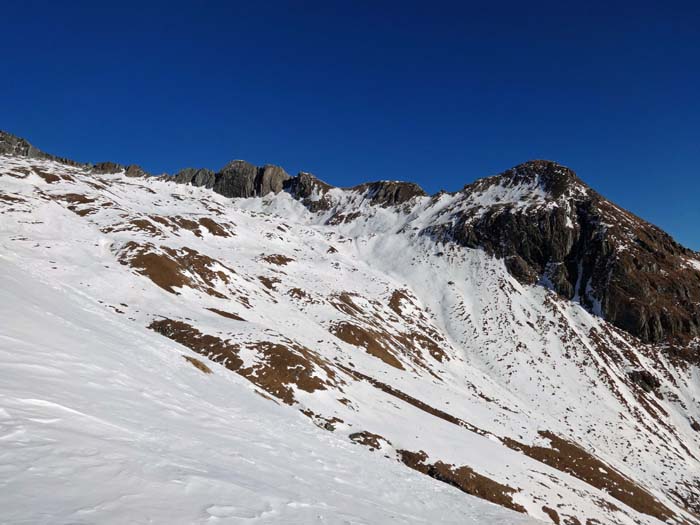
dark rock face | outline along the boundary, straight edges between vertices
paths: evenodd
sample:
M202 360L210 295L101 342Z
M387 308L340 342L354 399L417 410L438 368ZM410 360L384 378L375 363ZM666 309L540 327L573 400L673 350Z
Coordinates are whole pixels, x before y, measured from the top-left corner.
M140 166L135 165L131 165L126 168L125 173L126 177L141 177L148 176L148 173L143 170Z
M386 207L400 205L410 200L415 197L426 196L424 190L418 185L413 183L394 181L377 181L379 182L368 183L353 187L351 190L364 192L372 204Z
M237 160L229 163L217 174L213 189L217 193L229 198L240 197L244 198L256 196L255 191L255 181L257 174L258 168L250 163L241 160Z
M478 202L483 195L498 186L504 191L492 193L498 195L526 187L518 203L490 201L485 205L468 207L457 215L454 224L440 234L464 246L480 248L503 259L510 272L523 283L540 283L550 287L565 298L578 301L593 313L600 315L620 328L648 342L657 342L670 339L685 341L700 334L700 261L695 253L683 247L659 229L613 204L589 188L569 169L549 161L535 161L521 165L498 176L478 181L462 190L465 201Z
M49 158L51 157L33 146L26 140L0 130L0 154L19 156L34 158Z
M245 161L235 160L226 165L221 171L215 173L210 170L189 168L180 171L173 179L176 183L189 184L210 189L224 196L231 198L242 198L263 196L271 192L278 193L283 189L284 182L291 177L281 168L273 165L267 165L259 168Z
M191 184L198 187L204 187L208 189L214 188L215 174L212 170L205 169L187 168L182 170L174 176L174 180L176 183L187 184Z
M73 166L80 166L81 164L72 160L48 154L40 150L32 145L24 139L0 130L0 155L9 155L41 159L53 160L65 164Z
M119 164L112 162L99 162L101 163L94 164L91 169L92 172L98 174L108 174L117 173L124 170L125 167Z
M297 176L288 180L284 184L284 190L288 192L295 198L299 200L312 212L316 212L328 210L333 205L327 195L328 191L333 187L322 181L311 174L304 172L300 172Z
M272 165L266 165L258 169L255 182L255 187L258 195L263 196L269 193L278 193L283 190L284 182L291 177L280 167Z
M638 385L646 392L656 391L661 385L661 381L655 376L647 370L634 370L628 374L628 376L632 382Z

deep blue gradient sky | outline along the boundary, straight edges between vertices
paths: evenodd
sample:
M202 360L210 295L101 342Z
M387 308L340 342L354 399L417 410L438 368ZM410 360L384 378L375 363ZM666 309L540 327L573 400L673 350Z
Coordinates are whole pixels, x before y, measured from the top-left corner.
M694 249L700 249L700 3L502 2L498 3L382 2L117 2L37 2L9 0L3 3L0 25L0 128L24 137L46 151L84 161L108 160L140 164L150 172L174 172L186 165L219 168L232 158L283 165L290 173L307 170L335 185L349 185L378 178L416 181L430 191L460 189L464 184L533 158L552 159L572 167L590 185L628 209L657 224Z

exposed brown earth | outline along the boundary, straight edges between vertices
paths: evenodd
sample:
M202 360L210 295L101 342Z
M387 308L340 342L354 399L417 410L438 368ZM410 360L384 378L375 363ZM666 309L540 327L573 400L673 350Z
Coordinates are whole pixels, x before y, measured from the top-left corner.
M386 445L391 446L390 442L382 436L377 434L365 431L349 434L349 440L367 447L372 451L383 449L382 442Z
M196 368L206 374L213 374L212 370L200 360L187 355L183 355L184 358Z
M294 388L312 393L318 390L326 390L328 383L335 384L336 375L329 365L308 349L296 344L287 345L263 341L246 344L246 347L256 351L258 361L247 368L239 356L241 345L233 344L212 335L204 334L192 326L182 321L162 319L149 324L149 328L175 341L239 374L290 406L295 403ZM327 380L322 379L321 375L325 376Z
M361 212L346 213L348 214L339 213L335 214L326 221L326 224L331 225L337 225L345 223L349 223L353 221L361 216Z
M408 322L414 326L414 330L392 333L387 324L386 315L381 310L366 312L356 304L351 293L343 292L332 297L330 301L335 308L354 319L353 322L344 321L336 323L330 328L331 333L347 343L362 347L370 354L381 359L392 366L404 368L403 364L399 361L397 352L404 356L416 365L428 370L420 350L425 349L436 361L450 360L439 343L445 343L444 338L423 319L411 319L404 317ZM380 304L375 302L375 307L380 308Z
M55 174L50 173L38 168L34 168L34 172L46 182L50 184L56 183L61 181L63 178Z
M199 224L208 230L210 234L220 237L231 237L232 235L226 228L217 222L210 218L206 217L199 218Z
M336 425L344 422L340 418L336 417L327 418L322 416L307 408L299 411L308 417L318 427L328 431L332 432L336 430Z
M378 389L407 403L425 412L450 423L481 435L491 435L491 434L471 424L444 411L431 406L426 403L407 394L385 383L360 372L340 364L335 364L338 368L357 380L365 381Z
M281 282L280 279L274 277L260 276L258 278L261 283L268 289L270 290L274 290L275 289L275 285Z
M262 260L271 264L280 266L284 266L289 263L294 261L294 259L280 254L272 254L270 255L266 255L261 257Z
M379 332L346 322L342 322L336 324L331 327L331 333L346 343L363 348L369 354L380 359L387 364L396 368L403 370L404 366L402 364L390 350L389 343L386 334Z
M119 252L118 259L121 264L131 266L139 273L149 278L157 285L170 293L177 294L176 288L188 287L199 290L216 297L225 298L222 294L214 289L218 281L226 284L230 282L229 276L222 270L215 270L211 268L217 265L232 273L236 273L217 261L186 247L177 250L167 247L163 247L159 250L150 243L140 244L130 240Z
M560 525L560 519L559 515L556 510L553 509L546 506L542 506L542 511L549 516L552 521L555 525Z
M208 310L213 312L221 316L232 320L241 321L246 321L243 318L235 314L217 309L215 308L207 308Z
M671 518L684 522L672 511L651 494L631 480L586 451L576 444L547 431L540 431L540 435L551 441L551 448L525 445L509 438L501 438L502 442L514 450L521 452L534 459L571 475L583 481L596 488L603 490L616 499L637 511L654 517L662 521L666 521Z
M428 455L423 451L413 452L406 450L398 450L399 457L403 463L411 468L438 480L458 488L466 493L522 513L526 512L525 508L513 501L512 495L519 491L513 488L495 481L483 475L476 472L468 466L462 466L458 467L438 461L432 464L427 462Z

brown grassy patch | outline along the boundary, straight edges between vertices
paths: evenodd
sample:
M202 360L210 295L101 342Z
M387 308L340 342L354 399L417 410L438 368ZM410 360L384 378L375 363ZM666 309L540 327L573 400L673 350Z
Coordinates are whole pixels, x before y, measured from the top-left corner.
M231 234L221 225L210 218L204 217L199 219L199 224L208 230L211 235L222 237L231 237Z
M602 490L638 512L652 516L662 521L677 517L673 511L667 507L652 495L633 481L620 473L576 444L547 431L539 431L541 436L550 440L552 448L525 445L509 438L502 438L502 442L511 448L524 454L534 459L575 477L598 489Z
M330 331L334 335L346 343L363 348L369 354L380 359L387 364L399 369L404 370L404 366L402 364L391 351L389 345L389 341L385 335L379 332L347 322L342 322L333 326Z
M86 196L86 195L74 193L63 194L55 195L54 198L72 204L90 204L96 201L94 199Z
M331 225L337 225L351 222L361 216L361 212L346 213L348 214L336 213L326 221L326 224Z
M560 518L556 510L553 509L543 505L542 510L543 512L548 515L555 525L560 525Z
M280 279L273 277L259 276L258 278L261 283L267 288L271 290L275 290L275 285L281 282Z
M525 508L513 501L512 495L518 491L512 487L497 482L483 475L476 472L468 466L462 466L458 467L438 461L432 464L427 463L427 455L424 451L414 452L403 450L398 450L399 456L403 463L411 468L438 480L458 488L466 493L516 511L522 513L526 513Z
M261 257L261 259L268 263L283 266L287 265L289 263L294 261L294 259L280 254L273 254L271 255L266 255Z
M324 417L307 408L306 409L300 410L300 412L310 418L313 423L320 428L331 432L335 431L337 423L343 423L343 420L339 418L334 416L330 418Z
M201 238L202 234L200 230L200 226L198 222L179 216L175 216L170 218L173 223L180 228L190 231L196 236Z
M389 307L400 316L403 317L401 306L401 302L404 300L408 302L412 302L409 297L404 290L395 290L392 294L389 303Z
M15 196L3 193L0 193L0 201L12 204L24 203L27 201L26 200L20 197Z
M239 374L290 406L295 402L294 387L310 393L327 388L327 384L317 373L325 374L327 381L334 381L336 374L328 364L308 349L300 345L263 342L246 343L246 347L257 352L258 361L247 368L239 356L241 345L228 342L218 337L203 333L185 322L168 319L162 319L151 323L148 328L175 341Z
M49 173L43 170L38 168L34 168L34 172L46 182L49 184L52 184L60 181L61 177L55 174Z
M391 446L391 443L387 439L380 435L366 431L354 433L349 435L349 439L354 442L367 447L372 451L382 449L382 443Z
M243 318L235 314L217 309L215 308L207 308L207 310L211 311L223 317L234 320L239 321L246 321Z
M71 211L82 217L97 210L92 207L82 207L85 205L96 203L96 199L88 197L86 195L74 193L66 193L68 194L51 195L52 199L67 203L67 208Z
M192 356L183 355L184 358L196 368L206 374L213 374L212 370L208 366L198 359L191 357Z
M129 265L139 273L149 278L157 285L170 293L177 294L175 289L185 286L202 291L210 295L221 298L226 298L213 288L218 280L228 284L230 280L228 275L222 270L213 270L212 266L218 264L233 273L231 269L227 268L217 261L192 249L185 247L178 250L163 246L159 252L151 243L140 244L130 240L120 252L118 260L121 264ZM194 274L194 279L187 274Z
M409 404L425 412L443 420L483 436L492 435L487 432L463 420L434 407L399 390L389 385L355 370L347 367L340 364L336 364L337 367L352 377L358 380L364 380L376 388Z
M102 233L107 233L127 231L140 231L153 236L158 236L162 234L161 230L149 220L141 218L122 223L113 226L109 226L101 229Z
M425 323L420 324L411 319L403 318L415 327L416 329L397 334L391 334L380 325L386 320L380 313L374 312L372 319L354 301L355 294L343 292L331 297L331 304L339 311L359 321L363 324L368 323L373 327L362 328L368 335L362 339L371 339L382 348L392 348L398 351L417 365L431 371L427 367L420 352L418 351L419 347L425 350L436 360L441 362L450 359L439 343L444 342L444 338L434 329ZM399 300L407 297L404 292L400 292L400 296L391 296L400 316ZM358 323L348 323L355 327Z

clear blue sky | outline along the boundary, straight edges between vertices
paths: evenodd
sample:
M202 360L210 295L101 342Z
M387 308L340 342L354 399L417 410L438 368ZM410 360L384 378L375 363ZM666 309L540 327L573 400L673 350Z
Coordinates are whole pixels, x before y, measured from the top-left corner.
M81 160L138 163L151 172L173 172L185 166L220 167L232 158L283 165L291 174L307 169L333 184L344 185L385 178L415 181L430 191L460 189L464 184L532 158L550 158L572 167L585 181L626 208L663 227L688 246L700 250L700 3L468 2L190 2L44 2L5 0L0 25L0 128L27 138L43 150Z

